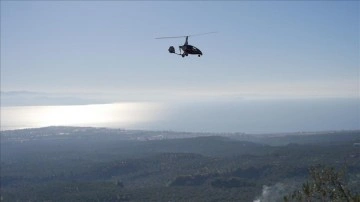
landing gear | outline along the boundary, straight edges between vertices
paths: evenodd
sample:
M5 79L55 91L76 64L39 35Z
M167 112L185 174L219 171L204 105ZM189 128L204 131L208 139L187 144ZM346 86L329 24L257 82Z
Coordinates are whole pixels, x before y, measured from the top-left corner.
M175 50L173 46L170 46L168 50L170 54L171 53L175 53Z
M180 55L183 57L185 57L185 54Z
M199 53L198 57L202 56L200 55Z

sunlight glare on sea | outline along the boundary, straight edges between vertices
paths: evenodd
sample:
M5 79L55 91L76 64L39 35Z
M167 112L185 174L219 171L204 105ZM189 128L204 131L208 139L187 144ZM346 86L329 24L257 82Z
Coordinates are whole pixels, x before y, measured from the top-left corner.
M51 106L24 106L2 107L1 110L1 130L5 130L27 128L54 126L82 126L105 127L112 127L112 125L118 127L130 127L134 124L155 120L157 113L161 108L159 104L149 103L135 103L130 102L126 103L103 104L85 105Z

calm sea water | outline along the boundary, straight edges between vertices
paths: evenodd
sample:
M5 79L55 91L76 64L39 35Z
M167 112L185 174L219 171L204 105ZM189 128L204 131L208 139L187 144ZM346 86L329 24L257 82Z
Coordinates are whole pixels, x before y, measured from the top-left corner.
M1 130L28 128L62 125L63 126L83 126L154 130L167 130L197 132L242 132L253 133L311 131L336 130L347 130L360 129L360 103L358 99L320 99L316 100L245 100L234 102L208 102L186 103L126 103L83 105L49 106L31 106L1 107Z

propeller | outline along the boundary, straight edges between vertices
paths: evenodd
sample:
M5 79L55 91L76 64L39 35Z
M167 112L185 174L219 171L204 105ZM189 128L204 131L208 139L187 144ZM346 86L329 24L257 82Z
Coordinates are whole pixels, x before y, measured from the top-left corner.
M208 35L206 34L218 33L216 32L206 32L208 33L203 33L191 35L184 36L180 36L166 37L159 37L154 39L159 39L174 38L180 38L193 36Z

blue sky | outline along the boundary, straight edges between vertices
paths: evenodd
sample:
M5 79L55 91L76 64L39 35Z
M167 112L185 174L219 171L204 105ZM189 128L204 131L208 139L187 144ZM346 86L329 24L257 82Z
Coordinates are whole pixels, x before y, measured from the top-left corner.
M54 95L74 96L86 99L102 98L110 102L125 100L192 100L215 99L231 100L239 97L274 98L317 98L321 97L346 98L359 98L359 1L353 1L200 1L182 1L176 2L158 1L14 1L1 1L1 92L20 91L38 92ZM173 39L155 40L156 37L193 34L216 31L219 33L189 38L189 43L201 49L204 57L191 56L183 58L176 55L169 54L167 50L170 45L177 47L183 43L184 39Z

